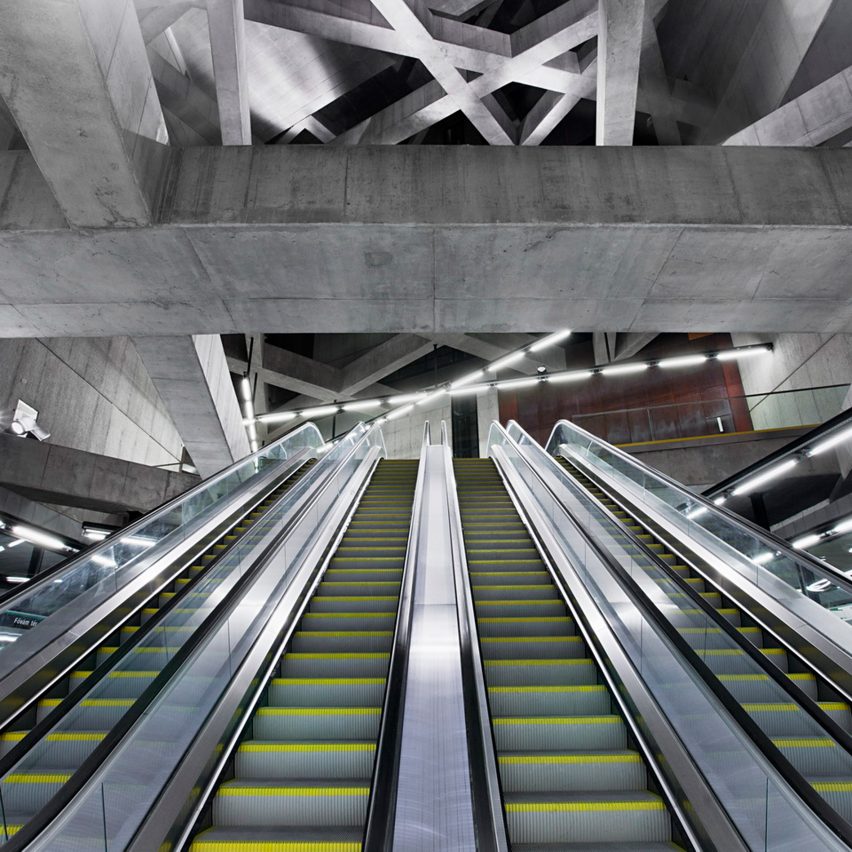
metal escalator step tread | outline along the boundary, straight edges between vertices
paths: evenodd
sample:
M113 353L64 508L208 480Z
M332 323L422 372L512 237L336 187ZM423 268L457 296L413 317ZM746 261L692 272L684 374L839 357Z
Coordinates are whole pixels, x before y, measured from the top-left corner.
M65 784L70 778L72 773L52 772L33 772L31 773L25 772L7 774L3 780L5 784Z
M162 653L175 654L182 649L178 646L138 646L133 649L133 653ZM103 653L111 654L118 650L117 646L102 646L99 650Z
M710 634L717 635L728 632L720 628L690 627L677 627L678 633L691 634L699 634L697 635ZM733 629L742 634L759 633L760 627L740 627Z
M666 810L663 800L653 793L631 793L604 794L563 794L532 797L532 794L506 794L505 808L507 813L538 812L626 811Z
M44 741L53 742L101 741L106 737L106 732L76 731L69 732L51 732L44 737ZM9 742L18 742L26 736L28 732L24 731L5 732L0 737L0 741Z
M218 788L217 795L222 796L294 796L303 797L348 796L368 796L370 791L369 785L332 786L324 782L304 783L300 785L283 785L277 782L261 783L254 781L226 781Z
M505 560L517 564L543 565L541 558L536 559L515 559ZM500 564L500 560L468 560L468 565L489 565Z
M557 622L570 623L574 620L567 616L508 616L506 617L482 617L476 619L478 623L528 623L533 622L552 623Z
M237 828L214 827L198 834L191 843L190 852L361 852L363 831L360 827L349 829L326 828L318 829L292 826L280 829L241 826Z
M493 660L484 660L483 663L485 667L504 666L516 666L520 667L535 666L545 666L550 667L558 665L590 665L593 661L588 658L562 658L558 659L548 658L536 659L515 659Z
M392 595L388 596L376 595L345 596L333 595L328 595L316 594L313 599L318 599L338 601L383 601L396 600L398 596Z
M386 683L386 678L378 677L352 678L323 678L272 678L271 683L277 685L299 686L308 685L377 685Z
M721 681L742 682L746 681L763 682L770 680L769 675L756 673L754 674L719 674L715 676ZM808 673L787 673L787 677L793 680L808 681L816 681L815 675Z
M368 612L335 612L331 613L321 612L309 612L303 614L303 618L318 619L351 618L383 618L390 621L396 619L396 613L379 613L367 611ZM372 600L374 598L367 598Z
M547 685L525 686L505 686L489 687L487 691L494 694L535 693L563 693L567 694L576 693L587 693L594 692L601 693L606 692L606 687L602 684L581 684L579 685Z
M239 751L251 753L279 753L328 752L367 752L376 750L376 743L372 742L295 742L261 741L254 740L242 743L239 747Z
M831 780L814 780L810 781L811 785L817 792L824 793L834 792L835 793L852 793L852 780L840 779L833 779Z
M361 638L376 637L391 637L394 631L305 631L301 630L296 632L295 637L318 637L341 638L350 638L357 637Z
M108 673L105 677L114 679L129 678L153 678L160 674L160 671L150 670L116 670ZM90 676L93 672L78 671L72 672L72 677L79 678L84 678Z
M132 706L136 699L125 699L114 698L110 699L82 699L76 706L89 707L127 707ZM63 699L54 698L56 699L42 699L38 704L43 707L54 707L59 705Z
M286 655L286 659L354 659L358 660L371 659L390 659L390 652L290 652Z
M548 605L552 606L554 602L557 602L561 599L555 598L553 599L514 599L492 600L485 600L475 601L475 606L478 607L502 605Z
M571 642L580 643L583 641L582 637L574 635L568 635L566 636L546 636L538 637L534 636L506 637L482 637L479 641L483 644L489 644L494 645L512 643L510 644L537 643L550 643Z
M552 725L567 725L565 726L596 724L606 725L611 724L623 724L621 717L616 715L585 715L583 716L538 716L516 717L494 717L492 721L493 725L537 725L541 724Z
M260 707L256 712L261 716L321 716L344 715L358 716L371 715L381 715L382 707L332 707L328 708L310 707L268 707Z
M498 756L498 763L507 765L528 764L590 764L594 765L604 763L642 763L642 757L638 752L630 751L591 751L589 752L562 752L544 753L502 754Z

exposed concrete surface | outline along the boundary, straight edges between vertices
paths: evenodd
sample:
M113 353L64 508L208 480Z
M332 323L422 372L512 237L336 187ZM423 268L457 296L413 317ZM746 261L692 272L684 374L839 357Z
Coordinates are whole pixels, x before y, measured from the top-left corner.
M18 0L0 0L0 94L14 117L69 222L82 227L142 225L150 223L167 155L167 134L133 0L28 0L25 12Z
M493 388L476 395L477 411L477 420L480 457L488 457L488 438L491 425L494 420L499 421L499 395L497 390Z
M175 337L136 337L134 343L183 440L185 446L202 477L208 477L249 453L249 446L237 398L233 388L221 340L217 334Z
M0 484L19 492L30 499L107 512L130 510L146 512L195 485L199 480L198 476L167 471L104 456L8 435L0 435Z
M26 152L0 152L0 336L189 334L205 332L494 331L571 327L590 330L661 331L750 330L833 332L852 329L852 151L742 148L436 148L432 147L336 148L269 146L265 148L190 148L176 155L159 225L146 229L74 231L62 227L62 215Z
M39 503L29 499L20 494L0 486L0 510L26 523L78 540L82 540L82 526L79 521Z
M723 435L686 441L677 441L623 446L624 450L637 457L646 464L661 471L695 491L702 491L780 448L807 430L784 430L764 433L748 433L741 435Z

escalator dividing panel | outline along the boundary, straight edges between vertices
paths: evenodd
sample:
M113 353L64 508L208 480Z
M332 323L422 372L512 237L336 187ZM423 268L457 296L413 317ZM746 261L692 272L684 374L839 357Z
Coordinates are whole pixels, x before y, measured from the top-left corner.
M235 752L230 774L215 791L207 821L213 825L195 836L192 852L283 850L294 852L353 852L361 850L410 525L418 461L381 461L279 664L278 669Z
M625 722L615 710L611 695L537 549L520 518L492 460L457 460L454 464L466 551L510 843L515 852L586 850L672 850L671 818L663 798L650 790L643 756L633 747Z

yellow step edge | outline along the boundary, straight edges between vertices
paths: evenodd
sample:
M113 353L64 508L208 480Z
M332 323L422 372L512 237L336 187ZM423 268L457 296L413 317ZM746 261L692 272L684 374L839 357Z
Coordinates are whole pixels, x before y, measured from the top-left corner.
M483 663L485 667L500 666L516 666L520 667L537 666L570 665L587 665L592 663L592 660L588 658L565 658L563 659L517 659L495 660L485 660Z
M261 753L276 752L285 753L330 752L368 752L376 750L376 745L372 743L349 743L345 742L337 743L322 742L318 743L266 743L248 742L240 745L238 751L252 753Z
M589 684L587 685L552 685L530 686L509 686L489 687L487 692L497 694L528 693L561 693L584 692L604 692L607 688L602 684Z
M365 638L392 637L394 631L297 631L296 636L304 638L309 637L340 638L352 638L356 637Z
M264 707L257 710L257 714L263 716L312 716L317 715L321 716L344 715L360 716L371 715L381 715L382 707L338 707L328 708L306 707Z
M493 644L504 643L562 642L579 642L583 641L580 636L572 635L566 636L551 636L529 637L525 636L515 637L484 637L480 639L481 643L489 643Z
M836 742L828 738L806 737L781 737L772 739L773 744L777 747L802 748L834 748L839 747Z
M618 724L622 723L621 717L613 715L599 716L544 716L522 717L496 717L491 721L495 725L525 725L556 724L561 725Z
M36 783L65 783L71 778L71 773L12 773L5 776L4 783L10 784L25 783L29 784Z
M641 756L637 753L620 754L604 753L595 753L568 755L550 755L546 754L532 755L498 756L498 764L513 765L564 764L591 764L622 763L641 763Z
M378 677L372 677L368 678L273 678L272 683L278 685L305 686L338 685L381 685L386 682L386 678Z
M318 788L312 787L281 786L271 787L260 786L252 787L231 787L226 784L219 788L218 795L223 796L289 796L312 797L339 796L369 796L370 787L322 787Z
M587 801L585 802L547 802L509 803L505 805L506 813L520 813L599 812L665 810L662 801L627 801L609 802Z

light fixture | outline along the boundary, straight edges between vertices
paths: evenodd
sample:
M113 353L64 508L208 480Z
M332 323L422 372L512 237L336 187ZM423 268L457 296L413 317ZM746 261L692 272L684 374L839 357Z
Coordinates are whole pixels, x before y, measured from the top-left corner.
M772 351L768 346L755 346L746 348L729 350L729 351L720 352L716 354L716 360L723 361L742 359L768 353Z
M541 375L547 372L547 367L544 365L540 365L536 368L536 372Z
M691 366L701 364L707 362L707 356L702 353L697 355L692 355L669 358L659 361L657 366L664 369Z
M282 412L278 412L260 415L258 420L263 423L278 423L287 422L297 418L297 412L289 411Z
M716 506L720 506L724 504L727 500L726 496L722 495L714 498L713 502Z
M462 388L450 390L450 395L454 397L476 394L478 394L488 390L489 386L485 384L480 384L478 385L473 385Z
M37 530L21 525L12 526L12 533L16 536L37 545L54 550L62 550L66 549L66 545L59 539L55 537Z
M343 406L342 410L346 412L368 410L379 407L382 405L381 400L364 400L362 401L356 401Z
M648 369L649 365L645 362L618 365L605 367L600 370L601 374L606 376L617 375L623 375L641 372Z
M20 584L29 582L30 578L21 576L10 575L6 577L6 582L13 584Z
M430 403L442 397L447 394L447 390L443 389L439 389L423 397L416 402L416 406L422 406Z
M733 496L737 496L751 492L761 485L779 477L797 465L798 459L790 459L749 480L736 487L732 492Z
M481 378L484 374L484 370L478 370L455 381L450 384L450 389L453 390L463 387Z
M408 405L397 409L393 411L386 415L385 419L388 421L393 420L408 413L414 409L413 403Z
M794 549L801 550L810 547L819 542L821 538L820 534L813 533L801 537L793 541L791 545Z
M250 440L250 449L252 453L256 453L259 449L259 443L256 437Z
M555 344L563 340L571 335L571 330L563 330L551 334L537 341L529 347L528 351L532 353L537 352L547 347Z
M244 401L244 409L245 419L252 423L253 423L255 419L255 413L252 400L250 399Z
M37 423L38 411L31 406L19 399L17 402L10 427L13 433L20 437L26 437L30 435L40 441L45 441L50 437L50 433Z
M251 443L257 443L258 438L256 426L255 421L251 421L248 425L248 432Z
M391 405L399 405L411 402L416 402L424 398L426 394L425 390L420 392L404 394L390 397L388 401Z
M82 534L84 537L94 541L101 541L107 538L114 530L84 524L82 530Z
M526 353L523 351L518 351L502 358L485 368L490 372L497 372L506 367L518 362L524 358Z
M589 370L582 370L580 371L576 371L552 374L548 377L549 383L558 383L578 381L589 378L594 374Z
M852 531L852 517L846 519L835 525L835 527L831 530L832 534L842 534L847 532Z
M759 565L764 565L766 564L775 558L775 553L767 551L755 556L750 560Z
M499 388L520 388L533 386L541 383L543 381L538 377L531 378L512 380L500 383Z
M816 581L806 586L806 590L808 591L817 593L825 591L831 588L833 584L830 580L824 578Z
M247 401L251 400L252 395L251 390L251 385L250 381L248 377L243 377L240 383L240 387L243 400Z
M24 540L19 538L14 541L10 542L6 547L10 549L25 543Z
M840 444L852 439L852 428L848 428L820 442L808 451L808 455L813 456L818 455Z
M339 406L335 405L328 406L322 406L301 411L301 416L307 418L327 416L335 413L339 410Z

